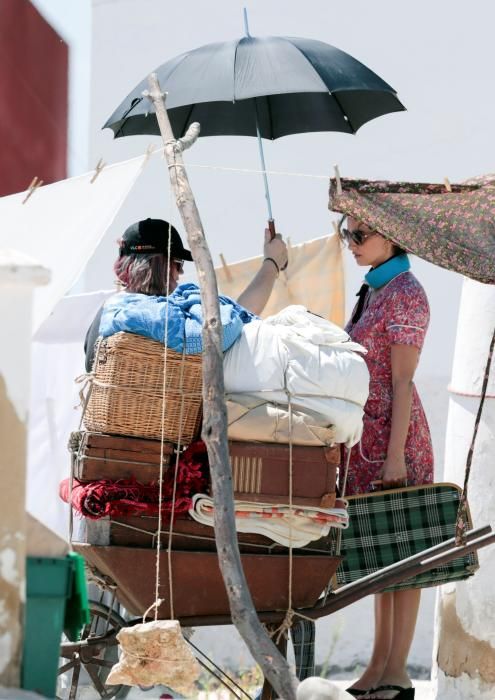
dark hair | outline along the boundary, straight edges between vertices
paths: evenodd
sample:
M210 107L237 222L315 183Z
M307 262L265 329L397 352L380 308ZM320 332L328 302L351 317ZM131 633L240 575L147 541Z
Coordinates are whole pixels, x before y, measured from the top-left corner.
M407 251L400 246L394 243L393 244L393 257L397 256L407 254ZM338 231L340 231L344 222L348 217L348 215L347 214L343 214L340 219L338 223ZM378 233L380 233L379 230ZM361 222L364 223L366 222Z
M394 243L393 246L393 254L394 258L396 256L403 255L407 254L407 251L400 246Z
M113 269L118 281L118 284L128 292L140 293L148 295L153 295L166 296L173 290L167 289L167 280L170 281L170 275L168 269L168 257L162 254L131 254L121 256L115 261Z

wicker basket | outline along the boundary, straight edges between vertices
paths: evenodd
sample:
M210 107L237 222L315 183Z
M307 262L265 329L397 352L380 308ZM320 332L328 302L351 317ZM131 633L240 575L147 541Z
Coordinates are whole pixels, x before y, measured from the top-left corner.
M90 393L84 416L86 430L121 435L158 439L185 445L197 438L201 421L202 359L200 355L183 355L167 349L160 343L136 334L120 332L112 336L100 340L95 353L94 375L91 381ZM164 385L164 359L166 353L165 411L162 432L162 417Z

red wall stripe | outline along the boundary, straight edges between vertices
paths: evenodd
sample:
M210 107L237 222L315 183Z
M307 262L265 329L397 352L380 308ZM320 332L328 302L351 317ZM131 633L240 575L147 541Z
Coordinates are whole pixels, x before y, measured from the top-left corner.
M47 183L67 177L68 79L68 46L28 0L0 0L0 141L1 147L0 196L25 190L35 174Z

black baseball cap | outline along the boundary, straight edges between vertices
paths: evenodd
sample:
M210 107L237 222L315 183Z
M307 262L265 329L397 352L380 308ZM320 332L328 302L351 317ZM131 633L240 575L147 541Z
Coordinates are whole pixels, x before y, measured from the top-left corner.
M135 254L162 254L167 255L169 248L169 232L170 234L170 252L172 257L178 259L183 260L192 261L192 256L190 251L184 248L181 238L174 226L163 220L149 218L137 222L129 226L124 232L120 246L119 252L120 256Z

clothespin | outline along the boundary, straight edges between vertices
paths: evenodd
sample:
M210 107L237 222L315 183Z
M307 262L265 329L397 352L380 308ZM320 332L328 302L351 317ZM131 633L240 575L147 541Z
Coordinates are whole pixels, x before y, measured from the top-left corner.
M337 164L334 165L334 170L336 182L337 195L342 195L342 188L340 175L339 168Z
M101 157L95 168L95 172L90 180L90 184L93 184L98 176L105 166L106 164Z
M292 247L291 238L288 236L286 239L286 243L288 259L288 264L290 263L292 254ZM281 271L286 273L288 265L287 265L285 269Z
M34 192L38 188L43 185L43 180L39 179L36 175L31 182L28 188L27 193L25 197L22 202L22 204L25 204Z
M449 180L448 177L445 177L444 180L445 187L447 191L448 192L452 192L452 188Z
M228 281L232 283L232 275L224 257L224 256L221 252L220 254L220 258L222 265L223 268Z

